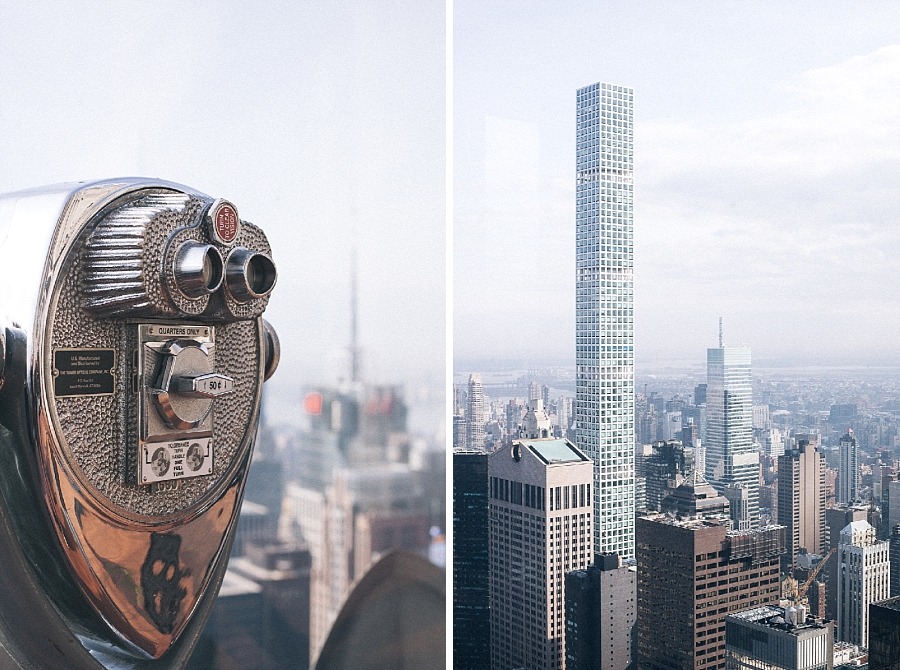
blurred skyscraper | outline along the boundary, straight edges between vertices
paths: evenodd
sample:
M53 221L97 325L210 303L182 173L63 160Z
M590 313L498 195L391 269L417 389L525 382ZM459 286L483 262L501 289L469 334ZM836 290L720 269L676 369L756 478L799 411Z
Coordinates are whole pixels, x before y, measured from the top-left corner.
M577 90L576 125L576 445L594 462L594 549L596 553L618 553L624 557L634 557L634 390L633 313L633 89L600 82Z
M429 531L432 526L443 526L443 506L434 507L431 493L443 478L444 452L425 448L406 433L406 410L397 388L358 384L341 391L326 389L309 393L304 403L310 427L299 435L289 451L293 456L282 508L281 537L306 544L312 556L311 577L310 656L314 662L352 586L376 560L392 549L402 549L426 555L431 541Z
M725 347L720 333L719 347L708 349L707 412L706 438L704 442L706 479L723 494L728 485L739 485L747 488L746 518L741 507L732 506L732 515L739 529L744 530L757 527L759 520L759 453L753 442L751 356L750 349L745 347Z

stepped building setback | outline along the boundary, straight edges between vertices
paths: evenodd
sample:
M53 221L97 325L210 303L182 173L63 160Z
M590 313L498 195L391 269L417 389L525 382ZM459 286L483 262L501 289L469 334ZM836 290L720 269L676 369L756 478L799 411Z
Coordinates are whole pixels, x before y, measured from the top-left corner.
M869 629L869 603L888 600L890 593L889 542L876 540L876 530L865 520L849 523L841 532L837 555L839 570L837 589L837 639L864 647L868 647Z

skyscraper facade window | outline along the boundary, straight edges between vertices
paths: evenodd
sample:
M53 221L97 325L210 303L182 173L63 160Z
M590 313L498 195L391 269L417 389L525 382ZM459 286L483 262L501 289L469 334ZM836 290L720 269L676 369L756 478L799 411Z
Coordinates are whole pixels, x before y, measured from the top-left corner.
M594 549L596 553L617 553L626 558L634 556L634 444L633 269L633 89L600 82L577 90L576 125L576 445L594 461Z
M569 572L565 578L566 620L566 670L633 670L636 616L636 567L631 560L629 565L624 565L617 554L597 555L593 564L586 569Z
M726 639L726 657L725 670L827 670L834 666L834 639L833 622L808 619L805 606L780 606L766 605L729 614L725 619Z
M647 670L669 670L689 668L712 670L725 670L725 616L735 611L762 606L777 601L780 590L780 556L784 548L784 527L770 526L746 532L728 531L728 521L722 514L701 514L679 518L665 514L643 516L637 519L637 623L638 667ZM702 503L708 505L714 501L706 498Z
M732 515L739 514L741 518L735 519L740 529L756 528L759 520L759 453L753 442L751 356L750 349L745 347L725 347L720 340L720 347L708 349L707 420L705 447L705 466L706 480L722 493L729 484L736 484L747 488L746 519L741 511L732 509Z

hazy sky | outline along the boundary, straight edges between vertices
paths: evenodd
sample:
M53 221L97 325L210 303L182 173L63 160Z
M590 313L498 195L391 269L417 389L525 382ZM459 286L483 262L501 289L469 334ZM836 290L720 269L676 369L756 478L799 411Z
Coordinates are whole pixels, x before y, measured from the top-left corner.
M801 357L808 361L845 361L865 356L897 363L900 358L900 91L900 3L798 2L600 2L526 3L455 0L454 350L457 361L489 356L574 357L574 150L576 89L601 80L635 88L635 301L636 365L647 367L673 359L703 363L706 347L717 345L717 317L724 316L726 344L752 346L755 361Z
M0 192L59 182L129 175L163 177L233 201L242 217L263 227L271 241L280 276L266 315L280 334L283 352L277 385L333 382L346 375L349 338L350 249L355 239L359 266L359 329L365 378L376 383L429 381L443 395L445 288L445 91L444 6L403 0L389 2L109 1L57 3L5 2L0 3Z

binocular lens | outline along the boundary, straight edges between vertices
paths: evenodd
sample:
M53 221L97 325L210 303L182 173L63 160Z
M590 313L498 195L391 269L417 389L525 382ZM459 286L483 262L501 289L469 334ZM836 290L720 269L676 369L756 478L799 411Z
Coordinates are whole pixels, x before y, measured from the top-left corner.
M226 265L226 281L228 290L233 299L241 303L266 296L273 288L276 282L277 274L273 261L265 255L241 247L237 247L229 254Z
M213 247L208 247L203 257L202 281L210 292L215 291L221 284L223 277L223 261L218 251Z
M179 250L176 258L175 269L175 278L179 291L187 297L193 299L199 298L218 289L223 279L223 261L220 253L214 246L187 242Z
M247 283L253 293L260 295L264 295L271 291L275 283L276 275L274 263L266 257L259 254L254 254L248 262L246 271Z

